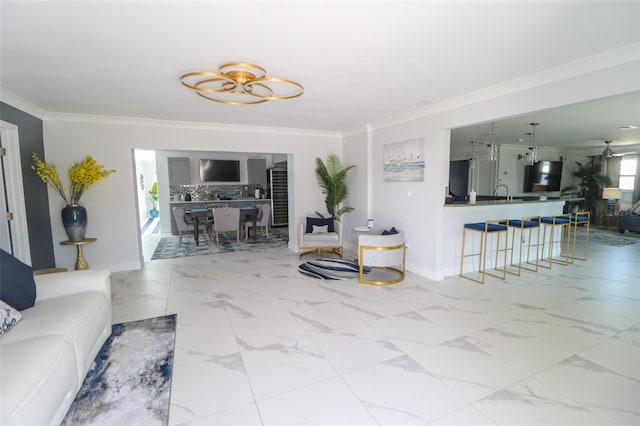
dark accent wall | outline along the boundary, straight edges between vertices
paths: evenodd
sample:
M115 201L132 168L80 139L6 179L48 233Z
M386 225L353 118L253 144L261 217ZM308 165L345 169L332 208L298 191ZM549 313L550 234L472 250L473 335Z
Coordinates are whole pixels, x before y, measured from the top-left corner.
M51 224L49 214L49 204L47 187L31 168L33 152L37 153L41 159L45 162L43 136L43 125L42 120L4 103L0 102L0 120L16 125L18 129L23 180L31 257L33 269L55 268L55 261L51 231Z

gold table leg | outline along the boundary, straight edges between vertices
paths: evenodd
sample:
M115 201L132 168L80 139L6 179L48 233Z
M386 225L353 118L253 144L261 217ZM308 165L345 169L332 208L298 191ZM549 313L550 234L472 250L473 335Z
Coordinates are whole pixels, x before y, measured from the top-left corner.
M82 245L77 245L77 260L75 264L75 270L84 270L89 269L89 265L86 259L83 254L83 252Z

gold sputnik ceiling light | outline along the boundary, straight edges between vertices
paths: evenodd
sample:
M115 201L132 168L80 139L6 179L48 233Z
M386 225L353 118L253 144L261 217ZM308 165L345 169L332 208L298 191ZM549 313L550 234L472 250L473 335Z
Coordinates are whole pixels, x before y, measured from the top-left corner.
M217 72L209 71L196 71L188 72L180 76L181 84L194 91L198 95L208 100L224 104L239 105L248 105L261 103L272 100L283 100L296 98L303 94L304 88L301 84L287 79L267 76L266 70L258 65L244 62L232 62L220 66Z

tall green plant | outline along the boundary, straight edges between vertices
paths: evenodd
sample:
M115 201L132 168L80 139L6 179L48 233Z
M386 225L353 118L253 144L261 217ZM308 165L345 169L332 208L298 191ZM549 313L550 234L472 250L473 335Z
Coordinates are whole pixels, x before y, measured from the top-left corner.
M601 174L601 162L592 157L588 163L584 164L575 161L576 168L572 175L580 180L578 185L573 185L563 188L561 192L564 195L572 195L581 198L585 199L577 204L582 209L590 212L594 218L596 207L601 198L601 188L606 185L611 185L611 180L605 175Z
M158 189L158 185L155 181L152 186L150 191L148 191L149 196L148 199L152 200L153 204L152 210L156 210L157 208L157 203L159 199Z
M345 182L348 171L355 167L355 165L347 166L343 166L340 160L337 156L332 154L327 159L325 164L321 158L316 158L316 167L315 171L318 183L325 195L325 203L329 216L336 220L340 220L341 216L346 213L353 211L353 207L339 207L347 199L347 187ZM323 214L316 212L317 215L324 218Z

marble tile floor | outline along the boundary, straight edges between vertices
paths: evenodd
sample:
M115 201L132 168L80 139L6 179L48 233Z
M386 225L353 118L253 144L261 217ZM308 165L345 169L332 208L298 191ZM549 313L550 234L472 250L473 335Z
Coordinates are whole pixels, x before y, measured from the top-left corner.
M113 323L177 313L176 349L169 424L174 425L523 425L549 424L572 425L640 425L640 244L616 248L591 243L589 261L511 277L504 282L491 278L484 286L454 276L437 283L408 272L406 281L393 286L378 287L359 284L357 280L324 282L297 273L298 257L285 249L275 250L267 255L244 252L146 262L143 270L112 273Z

